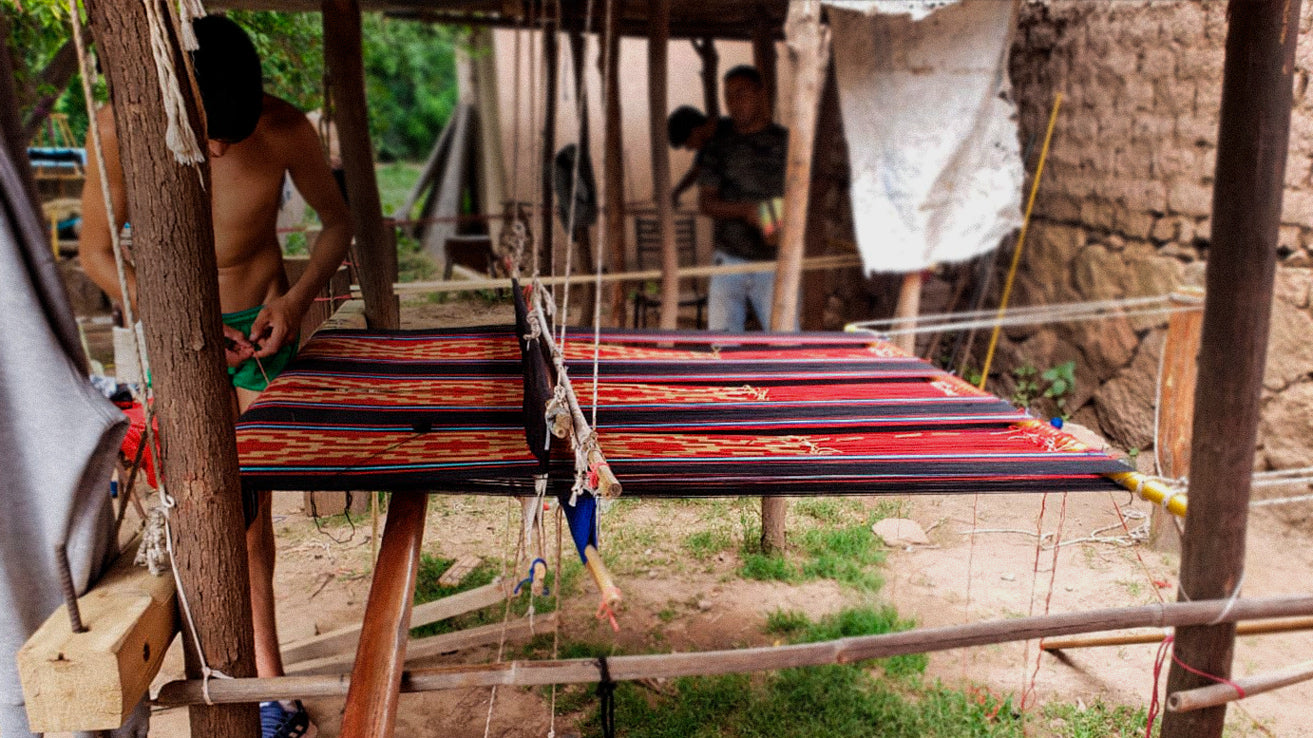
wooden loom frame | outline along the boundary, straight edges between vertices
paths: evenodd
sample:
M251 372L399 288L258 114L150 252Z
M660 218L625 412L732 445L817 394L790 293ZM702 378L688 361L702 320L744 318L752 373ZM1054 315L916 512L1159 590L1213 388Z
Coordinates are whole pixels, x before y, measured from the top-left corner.
M1279 216L1290 108L1290 60L1298 24L1299 0L1246 2L1248 12L1232 15L1227 47L1221 132L1219 136L1212 252L1209 261L1209 281L1234 266L1229 292L1237 299L1227 305L1220 290L1210 290L1205 315L1205 373L1200 382L1211 390L1198 398L1194 456L1196 513L1187 530L1182 578L1209 591L1192 593L1197 597L1232 588L1242 556L1251 448L1237 452L1235 438L1253 436L1263 352L1251 349L1266 342L1276 228ZM333 64L335 81L358 80L359 5L353 0L327 0L323 5L326 25L340 23L325 40ZM394 302L386 287L393 282L374 266L389 263L376 226L361 234L357 267L385 276L365 291L371 323L380 328L395 322ZM249 671L249 649L239 634L250 613L219 595L216 608L198 614L205 639L217 642L238 631L232 662L218 665L238 675ZM343 118L341 129L353 210L378 198L367 172L369 144L356 114ZM186 504L204 498L223 485L219 475L207 474L184 498L179 521L207 541L221 540L235 528L230 511L212 519ZM160 136L163 113L157 102L144 101L141 116L150 123L138 129L119 127L128 153L147 173L181 169L164 161L164 154L133 143ZM1228 671L1232 633L1227 626L1200 626L1183 631L1180 646L1205 658L1211 651L1225 656L1218 673ZM159 380L183 369L180 357L191 343L160 333L169 329L153 324L147 335ZM193 729L223 738L242 734L242 720L249 720L250 710L193 709ZM143 313L163 315L169 310L205 315L203 280L196 273L183 275L181 296L172 305L161 302ZM202 264L208 225L173 222L172 231L187 236L171 260ZM1220 735L1223 710L1205 710L1198 723L1165 722L1164 736ZM116 55L106 54L108 70L117 83L145 87L144 69L132 69L134 53L121 46ZM152 205L146 183L133 181L128 189L141 195L135 221L150 228L165 212ZM112 39L103 1L91 2L93 27L102 39ZM363 107L363 91L346 84L339 91L336 103ZM1202 536L1221 533L1226 543L1217 559L1210 556ZM203 397L192 417L203 417L217 407ZM192 575L186 585L206 590L206 577ZM183 413L165 413L162 420L185 432L185 423L170 421ZM1266 122L1264 126L1252 126L1248 117L1256 109ZM1236 356L1245 359L1239 371L1222 363ZM127 39L140 39L139 26L128 25ZM141 249L143 263L164 256ZM179 461L163 460L164 466L183 471ZM205 330L216 336L217 324L207 320ZM1173 670L1173 684L1190 681ZM143 270L143 285L156 278ZM162 294L147 288L148 301ZM181 189L187 176L172 179Z

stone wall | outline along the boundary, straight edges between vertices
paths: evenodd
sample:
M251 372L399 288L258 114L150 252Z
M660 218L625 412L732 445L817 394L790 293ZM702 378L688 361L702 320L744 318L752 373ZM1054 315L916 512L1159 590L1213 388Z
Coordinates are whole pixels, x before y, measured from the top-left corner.
M1210 232L1210 215L1226 26L1226 3L1209 0L1031 0L1023 5L1011 63L1011 76L1019 109L1023 151L1034 142L1028 170L1033 170L1056 93L1064 95L1012 304L1042 304L1160 295L1184 285L1202 285ZM1313 266L1313 100L1307 89L1313 62L1313 3L1305 3L1301 22L1285 201L1257 465L1261 468L1288 468L1313 463L1313 330L1309 284ZM1041 369L1075 359L1078 389L1070 402L1076 421L1099 428L1122 448L1148 449L1153 443L1153 407L1165 320L1122 317L1107 321L1008 331L998 358L1005 391L1011 368L1027 365Z

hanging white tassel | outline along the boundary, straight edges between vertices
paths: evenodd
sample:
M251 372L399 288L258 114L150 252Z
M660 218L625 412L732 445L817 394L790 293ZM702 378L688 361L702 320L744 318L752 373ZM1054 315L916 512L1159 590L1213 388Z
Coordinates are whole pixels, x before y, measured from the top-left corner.
M171 558L168 551L166 523L166 514L163 507L158 505L151 508L148 515L140 546L133 563L138 566L146 566L152 575L159 576L171 567Z
M200 0L178 0L178 13L180 21L182 46L185 51L194 51L199 48L199 42L195 35L192 24L197 19L204 17L208 14Z
M141 0L146 12L150 36L150 42L162 99L167 117L166 144L180 164L189 165L199 164L205 160L205 154L201 149L191 125L174 67L172 51L167 41L164 21L154 0Z

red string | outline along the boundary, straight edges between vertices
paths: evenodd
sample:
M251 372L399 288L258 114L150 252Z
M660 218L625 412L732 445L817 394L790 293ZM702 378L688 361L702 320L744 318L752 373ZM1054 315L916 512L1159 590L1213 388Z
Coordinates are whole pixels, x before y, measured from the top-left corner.
M344 301L352 299L352 295L348 293L347 294L314 298L314 302Z
M1166 636L1162 642L1155 658L1154 671L1153 692L1147 716L1146 733L1146 738L1152 738L1152 727L1161 707L1158 688L1163 666L1169 653L1173 662L1191 674L1217 683L1224 684L1235 690L1239 699L1244 699L1246 695L1245 690L1237 683L1227 678L1209 674L1186 664L1174 653L1174 636Z

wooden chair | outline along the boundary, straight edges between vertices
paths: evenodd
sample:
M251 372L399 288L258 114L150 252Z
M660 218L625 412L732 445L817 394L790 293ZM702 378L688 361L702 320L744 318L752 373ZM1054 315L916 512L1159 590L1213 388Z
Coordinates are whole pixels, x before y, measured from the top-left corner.
M639 270L660 268L661 264L661 244L659 219L651 216L636 216L635 221L636 262ZM675 241L681 267L697 265L698 260L696 241L696 223L694 215L677 215L674 221ZM679 302L679 308L693 307L696 311L696 327L700 329L705 326L704 319L708 296L699 280L682 280L688 287L687 293L682 287ZM660 308L661 299L659 294L649 294L641 286L633 294L633 327L638 328L647 328L649 311Z

